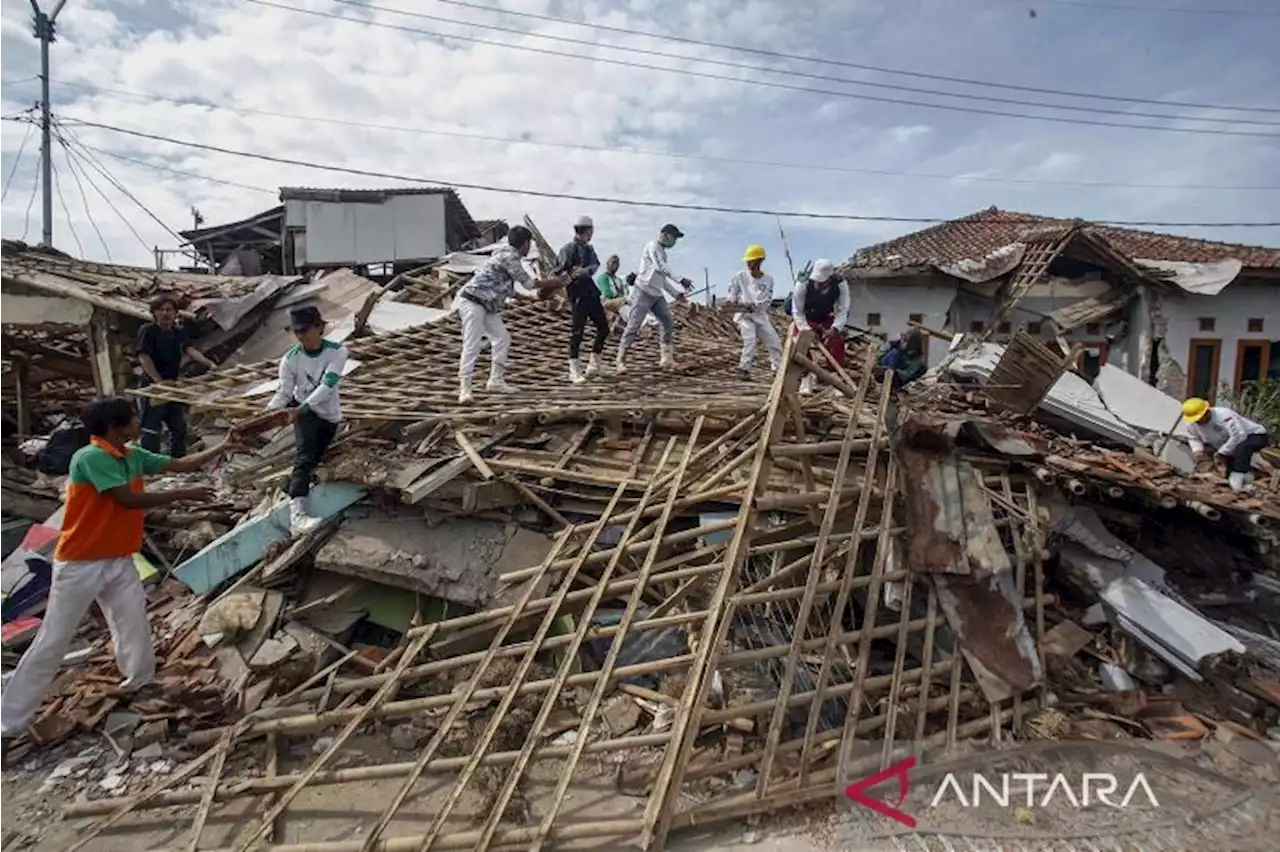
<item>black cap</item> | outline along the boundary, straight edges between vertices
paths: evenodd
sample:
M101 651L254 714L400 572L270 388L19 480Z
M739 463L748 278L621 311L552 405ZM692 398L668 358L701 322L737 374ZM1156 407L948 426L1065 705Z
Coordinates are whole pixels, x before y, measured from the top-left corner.
M296 333L324 323L320 310L315 306L304 306L295 308L290 311L290 328Z
M677 238L682 238L684 235L676 225L669 223L662 227L661 233Z

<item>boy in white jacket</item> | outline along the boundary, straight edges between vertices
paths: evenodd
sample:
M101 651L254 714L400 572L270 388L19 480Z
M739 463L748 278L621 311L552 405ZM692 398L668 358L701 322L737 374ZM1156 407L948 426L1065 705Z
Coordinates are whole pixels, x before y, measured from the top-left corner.
M309 515L307 503L313 475L337 432L342 419L339 389L339 382L348 358L345 345L324 339L325 323L318 308L310 305L291 310L291 329L299 341L282 356L279 367L279 385L267 409L282 409L282 419L294 425L295 461L286 489L291 502L290 524L293 535L302 535L316 527L323 520Z
M747 268L739 272L731 279L728 290L728 298L731 303L744 306L746 310L735 315L734 319L742 337L742 348L739 366L740 378L749 379L758 341L762 341L768 350L772 370L776 371L780 363L782 350L780 339L769 318L769 309L773 298L774 282L772 276L762 270L762 264L767 255L762 245L754 244L747 248L743 258Z
M685 298L692 287L692 281L686 278L677 279L667 263L667 249L674 247L683 234L674 224L663 225L659 238L648 243L644 248L631 297L632 305L616 358L615 370L619 375L625 372L626 353L633 344L647 316L652 313L661 325L662 333L660 344L660 367L668 368L674 365L673 343L674 339L674 323L663 291L678 299Z

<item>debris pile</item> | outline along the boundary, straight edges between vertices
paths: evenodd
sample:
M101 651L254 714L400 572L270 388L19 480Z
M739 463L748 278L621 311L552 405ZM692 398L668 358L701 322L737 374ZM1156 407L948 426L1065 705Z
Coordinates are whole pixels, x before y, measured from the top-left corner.
M679 828L832 799L846 779L882 769L897 753L938 754L963 741L1018 738L1277 739L1280 710L1280 585L1274 573L1280 494L1265 477L1245 496L1214 476L1180 474L1130 422L1127 443L1053 404L1069 373L1022 402L988 385L973 350L958 340L951 361L900 395L874 377L874 347L851 344L848 368L836 365L807 333L788 339L783 370L748 381L737 376L736 330L723 312L678 308L679 368L659 372L656 335L641 336L628 373L569 387L560 356L568 312L550 301L506 311L514 342L508 377L522 391L458 406L454 394L459 337L456 317L348 341L354 369L341 383L347 426L326 458L310 509L329 520L301 539L289 538L287 508L271 492L292 464L288 430L216 472L227 493L259 495L261 503L184 523L211 525L208 543L175 563L152 593L151 618L163 663L156 695L124 704L117 696L105 629L93 624L31 735L38 743L97 728L122 752L163 742L191 756L162 777L66 806L67 818L92 817L75 848L135 812L197 804L188 835L195 848L215 806L244 799L267 803L225 837L236 851L272 841L280 817L306 791L380 778L392 788L356 841L304 838L311 849L546 847L588 837L658 849ZM146 389L151 399L189 404L215 427L259 413L273 387L276 363L264 360ZM387 730L396 759L346 761L358 737ZM430 818L409 832L395 817L432 777ZM571 801L583 784L634 803L602 814ZM289 740L310 744L297 766L284 767L278 752ZM847 758L854 740L884 743L867 757ZM818 394L798 393L805 372L818 377Z

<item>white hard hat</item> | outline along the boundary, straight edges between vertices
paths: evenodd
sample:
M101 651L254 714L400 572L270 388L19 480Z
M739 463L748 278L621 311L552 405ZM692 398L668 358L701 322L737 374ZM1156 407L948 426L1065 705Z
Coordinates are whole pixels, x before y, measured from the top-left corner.
M834 264L830 260L824 259L817 259L812 266L811 279L817 281L826 281L834 274L835 270Z
M594 227L592 218L584 215L577 218L574 223L574 227L577 228Z

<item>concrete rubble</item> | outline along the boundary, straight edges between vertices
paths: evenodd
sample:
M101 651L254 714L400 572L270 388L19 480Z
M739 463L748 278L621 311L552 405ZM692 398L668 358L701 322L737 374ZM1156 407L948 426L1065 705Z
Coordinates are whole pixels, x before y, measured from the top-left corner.
M580 840L658 850L679 830L833 799L845 778L883 768L882 754L841 763L849 742L886 739L917 754L943 755L966 741L1032 737L1052 714L1060 737L1212 738L1220 730L1264 742L1280 724L1280 655L1269 638L1280 625L1280 489L1273 474L1242 495L1212 474L1188 474L1159 457L1156 444L1182 441L1166 396L1105 370L1093 384L1061 368L1044 396L1018 412L983 387L1003 355L998 345L954 340L952 358L897 395L873 375L874 348L851 338L848 365L838 367L807 334L788 340L783 370L736 376L737 332L723 311L678 307L679 368L657 373L657 335L646 330L632 357L642 368L573 388L562 380L566 307L550 301L510 309L514 395L459 406L453 397L459 338L446 298L476 265L469 255L420 271L370 304L375 328L354 320L347 343L358 366L342 383L347 422L322 467L311 510L328 521L302 539L292 539L275 489L291 467L290 434L271 435L207 477L226 499L173 525L209 524L193 553L157 533L166 518L151 517L144 573L160 665L157 692L142 699L119 695L105 624L93 619L81 634L88 651L60 674L18 760L93 732L111 743L57 764L47 783L84 782L85 797L66 801L62 817L83 822L75 850L107 830L140 831L153 811L183 808L193 849L222 809L250 803L219 848L359 852L374 848L549 848ZM209 438L258 412L276 364L263 360L146 389L151 399L190 404L196 431ZM277 823L303 792L376 778L395 788L355 840L309 837L287 846L274 840ZM622 815L592 816L569 802L569 786L584 783L631 803ZM447 789L429 822L396 822L402 804L425 789L427 776ZM39 517L9 566L50 551L58 521ZM6 624L6 666L32 635L9 627L40 616L39 598ZM384 308L402 302L441 312L406 327ZM385 763L356 743L381 730L395 753ZM820 392L798 394L802 374L817 375ZM285 750L301 762L279 769Z

